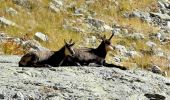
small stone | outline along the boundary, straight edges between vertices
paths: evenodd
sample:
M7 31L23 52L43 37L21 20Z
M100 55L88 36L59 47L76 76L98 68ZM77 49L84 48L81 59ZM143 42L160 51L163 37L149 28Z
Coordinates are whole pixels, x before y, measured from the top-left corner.
M145 43L147 44L146 45L150 47L151 48L156 47L158 45L156 43L149 41Z
M106 31L110 31L114 29L108 25L105 24L103 27Z
M88 18L86 19L88 24L90 24L90 25L95 27L98 28L102 27L104 25L104 21L97 19L92 18Z
M134 33L130 35L129 36L129 37L135 40L141 40L145 38L145 36L141 33Z
M58 12L60 11L63 5L63 4L62 0L52 0L49 4L49 8L53 11L57 13Z
M10 8L6 8L6 12L12 15L17 15L18 13L16 10L11 7Z
M167 21L167 29L170 29L170 21Z
M161 40L162 34L161 33L157 33L155 36L160 40Z
M155 56L164 57L166 56L164 55L168 55L160 48L155 48L153 51L155 55Z
M127 51L126 47L122 45L117 45L115 46L115 50L116 50L122 54L126 53Z
M0 24L8 26L19 26L17 24L3 17L0 17Z
M35 37L43 41L47 42L48 40L48 36L40 32L36 32L35 35Z
M118 63L122 62L121 61L121 59L117 57L113 57L114 61Z
M141 57L139 53L136 51L129 51L125 54L128 56L133 58L137 56L137 57Z

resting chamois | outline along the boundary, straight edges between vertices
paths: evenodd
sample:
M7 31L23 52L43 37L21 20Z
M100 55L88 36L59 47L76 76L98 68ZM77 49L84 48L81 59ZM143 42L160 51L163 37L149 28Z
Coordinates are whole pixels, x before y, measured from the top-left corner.
M47 67L54 66L52 67L60 66L65 58L68 56L73 56L75 53L73 49L72 50L72 46L75 44L71 39L69 43L68 44L65 40L65 45L58 51L46 51L32 52L28 53L23 56L19 62L19 66L22 67L27 67L25 66L32 67Z
M114 35L113 33L109 39L106 39L106 36L102 37L102 41L100 45L96 48L86 48L74 49L75 53L74 56L70 57L67 57L63 63L63 66L78 66L76 65L84 66L88 66L89 64L93 64L99 66L114 67L120 68L121 69L126 70L126 67L119 66L112 64L110 64L106 63L105 59L108 51L114 50L113 49L113 47L111 43L111 40Z

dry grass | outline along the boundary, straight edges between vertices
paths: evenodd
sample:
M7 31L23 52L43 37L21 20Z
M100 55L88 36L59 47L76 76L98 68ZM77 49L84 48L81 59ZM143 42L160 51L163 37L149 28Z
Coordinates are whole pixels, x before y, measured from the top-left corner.
M39 1L39 0L34 1L34 2L30 0L31 5L32 9L30 10L26 9L22 9L16 5L12 3L12 1L8 0L10 1L1 1L0 6L1 10L0 11L0 16L4 16L8 19L9 19L18 24L21 28L12 27L4 28L0 29L0 31L3 31L10 34L11 35L17 37L21 37L26 34L28 34L33 37L34 33L39 31L48 35L50 39L50 42L45 44L46 43L41 43L43 44L49 48L53 49L57 49L62 45L57 43L60 42L64 39L72 38L76 41L80 40L81 36L80 35L76 33L63 30L62 26L64 22L64 19L71 19L75 20L76 18L70 15L71 12L66 12L68 13L63 12L57 13L58 14L51 12L48 8L48 6L49 0L43 0ZM148 6L148 3L153 3L154 5L154 0L144 0L143 2L139 2L136 0L132 2L130 2L126 0L122 0L118 1L119 5L118 7L115 7L116 3L109 1L111 0L98 0L95 2L95 6L94 4L90 5L88 9L92 11L97 12L98 15L96 17L107 21L110 22L110 19L115 19L117 20L115 21L124 26L130 26L137 29L134 30L139 31L146 31L143 33L148 33L154 30L151 26L150 28L147 23L142 22L138 19L133 19L129 20L121 17L121 13L125 11L131 11L134 9L139 8L137 9L142 9ZM19 12L17 16L11 16L10 14L6 13L5 13L3 9L8 7L11 7L15 9ZM77 7L79 7L85 3L85 0L76 0L75 2ZM67 0L67 4L71 3L72 1L71 0ZM37 5L36 6L37 2L41 3ZM136 5L141 5L139 6L134 6ZM49 44L52 43L54 44Z
M5 54L11 54L18 55L26 53L24 52L26 51L22 48L21 47L21 46L13 41L8 41L3 44L2 45L3 48L2 48Z
M151 62L151 56L145 55L142 57L137 57L129 59L127 62L136 63L139 67L143 69L147 69L151 67L152 63Z

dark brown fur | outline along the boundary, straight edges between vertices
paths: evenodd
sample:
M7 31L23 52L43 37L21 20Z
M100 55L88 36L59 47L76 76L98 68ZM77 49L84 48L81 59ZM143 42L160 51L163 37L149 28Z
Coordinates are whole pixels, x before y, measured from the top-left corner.
M113 36L113 35L108 39L105 38L107 37L103 37L102 40L101 44L96 48L86 48L74 49L75 53L76 54L72 57L69 57L64 61L63 66L76 66L78 65L83 66L87 66L92 63L96 64L98 66L115 67L125 70L127 68L111 64L106 63L105 59L108 51L110 50L108 48L113 49L111 42L112 41L110 41Z
M19 62L19 66L22 67L30 66L31 67L44 67L55 66L53 67L57 66L60 66L65 58L67 57L66 50L67 49L71 56L74 55L74 50L73 52L72 46L75 44L70 41L70 43L66 43L65 41L65 45L58 51L46 51L32 52L28 53L23 56Z

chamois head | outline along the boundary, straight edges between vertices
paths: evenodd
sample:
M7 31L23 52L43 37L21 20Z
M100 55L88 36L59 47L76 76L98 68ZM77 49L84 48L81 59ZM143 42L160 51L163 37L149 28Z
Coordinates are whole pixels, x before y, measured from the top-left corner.
M30 66L35 63L38 59L38 57L35 53L31 52L29 53L28 53L22 57L20 61L19 62L19 66Z
M64 48L65 46L65 52L64 50L65 56L73 56L75 53L72 47L75 43L72 41L72 39L68 42L67 43L64 39L65 44Z
M105 34L102 38L102 43L104 43L105 47L105 49L107 52L113 50L113 46L112 45L111 40L114 35L113 33L109 39L106 39L106 38Z

